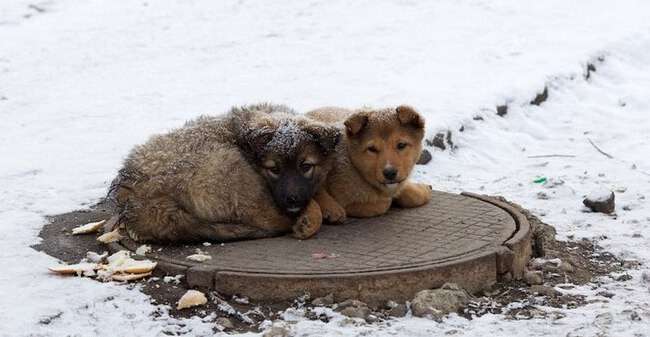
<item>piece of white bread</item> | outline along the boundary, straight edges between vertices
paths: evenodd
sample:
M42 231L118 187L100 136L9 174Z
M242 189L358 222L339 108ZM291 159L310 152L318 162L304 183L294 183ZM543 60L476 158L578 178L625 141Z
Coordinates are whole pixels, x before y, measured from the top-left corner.
M100 220L102 221L88 223L74 228L72 230L72 234L74 235L85 234L94 233L100 230L103 226L106 221L107 220Z
M99 254L95 252L90 251L86 253L86 260L90 261L91 262L99 263L108 256L108 252L106 252L106 251L101 254Z
M85 272L93 271L99 269L99 265L96 263L77 263L79 264L64 265L60 265L47 268L51 271L60 274L79 274Z
M113 254L107 258L108 264L103 268L111 271L114 273L132 273L137 274L150 272L156 267L157 263L149 260L135 260L131 258L131 253L125 250L121 250Z
M151 252L152 250L151 246L147 245L141 245L136 249L135 254L138 255L142 256L146 256L146 254Z
M196 262L204 262L212 259L213 258L209 255L204 254L200 253L196 253L198 254L193 254L186 257L188 260Z
M116 228L116 229L110 232L102 234L102 235L97 238L97 241L101 242L105 244L106 244L118 241L122 239L123 237L119 232L119 228Z
M140 279L151 275L157 263L149 260L136 260L131 257L131 253L125 250L121 250L111 255L106 258L107 263L82 263L70 265L61 265L49 268L50 271L60 274L65 274L70 275L74 274L86 276L94 276L98 279L105 281L113 280L120 281L130 281Z
M111 275L111 278L116 281L121 281L126 282L141 279L149 276L153 273L150 271L148 272L143 273L123 274L115 274Z
M122 265L114 266L109 265L113 272L120 273L132 273L136 274L150 272L156 267L157 263L150 261L142 261L132 260L127 263Z
M179 300L177 304L177 309L179 310L196 306L203 305L207 303L207 299L204 293L196 290L188 290Z

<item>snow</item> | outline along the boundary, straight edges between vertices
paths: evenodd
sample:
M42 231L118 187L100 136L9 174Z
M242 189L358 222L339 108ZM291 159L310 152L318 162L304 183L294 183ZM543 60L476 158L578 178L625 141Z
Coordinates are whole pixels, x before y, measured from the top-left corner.
M272 151L276 153L291 155L295 154L299 145L309 138L309 135L303 130L299 126L294 120L286 120L278 126L271 140L266 145L267 151Z
M587 199L594 202L603 202L609 200L613 192L610 190L602 187L597 189L596 189L587 194L586 199Z
M50 275L46 269L58 261L30 248L47 216L88 206L102 197L127 151L154 133L163 132L201 114L224 112L231 106L266 101L289 104L300 112L328 104L350 107L411 104L426 115L428 136L442 129L465 127L464 133L455 132L456 151L434 152L434 161L416 169L414 177L444 190L500 194L529 208L547 222L557 226L560 238L598 238L605 248L623 258L641 261L641 269L630 271L631 281L618 282L607 278L597 290L587 286L572 290L591 297L604 288L616 295L607 303L596 302L574 310L560 310L567 317L510 321L496 314L469 321L454 315L441 323L410 317L372 326L350 321L331 311L332 322L309 321L292 311L290 329L304 336L427 336L451 332L471 336L563 335L643 335L650 331L650 285L641 278L650 262L650 210L645 199L650 196L650 97L646 94L650 83L650 5L645 1L558 1L476 0L424 2L406 1L216 2L212 1L6 0L0 2L0 169L0 244L0 266L0 336L119 335L155 336L165 333L212 335L213 324L197 317L178 321L136 288L72 277ZM617 216L582 212L582 197L598 187L616 191ZM538 107L527 104L547 84L550 99ZM588 81L583 79L587 61L596 64L597 70ZM495 116L495 105L509 103L508 114L503 118ZM548 177L546 185L532 183L540 176ZM639 313L641 321L632 321L629 309ZM614 158L608 158L596 150L589 140ZM570 157L536 157L557 154Z

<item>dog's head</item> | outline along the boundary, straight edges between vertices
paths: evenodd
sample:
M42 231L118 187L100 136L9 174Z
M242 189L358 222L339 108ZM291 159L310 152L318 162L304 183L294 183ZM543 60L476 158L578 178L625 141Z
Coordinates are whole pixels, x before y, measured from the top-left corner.
M390 193L396 191L409 176L421 152L424 133L424 118L410 106L400 106L395 108L376 110L361 110L348 117L344 124L348 141L348 151L351 162L369 184Z
M247 126L247 130L240 142L251 159L267 182L276 204L283 211L291 215L297 215L305 208L326 177L332 166L333 160L331 155L340 139L340 132L338 128L321 124L303 117L285 114L270 114L254 118Z

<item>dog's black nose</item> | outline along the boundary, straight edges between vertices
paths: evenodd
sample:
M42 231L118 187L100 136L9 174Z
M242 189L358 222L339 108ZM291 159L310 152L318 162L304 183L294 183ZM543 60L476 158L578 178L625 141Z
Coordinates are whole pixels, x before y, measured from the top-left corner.
M290 205L294 205L296 204L298 199L297 196L293 195L290 195L286 197L286 203Z
M386 179L390 181L394 180L397 176L398 170L392 167L388 167L383 170L383 174Z

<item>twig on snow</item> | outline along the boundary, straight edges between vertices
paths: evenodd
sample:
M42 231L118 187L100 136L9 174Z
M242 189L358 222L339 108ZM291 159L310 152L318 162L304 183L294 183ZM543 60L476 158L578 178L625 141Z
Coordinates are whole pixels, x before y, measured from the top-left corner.
M589 138L587 138L591 145L599 152L605 156L611 159L615 158L611 155L607 153L602 150Z
M34 4L30 4L29 6L28 4L28 8L30 8L40 13L44 13L46 10L43 8L39 6Z

